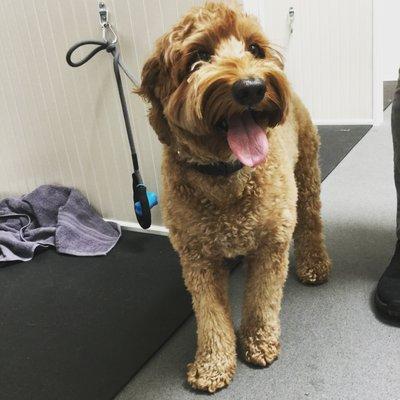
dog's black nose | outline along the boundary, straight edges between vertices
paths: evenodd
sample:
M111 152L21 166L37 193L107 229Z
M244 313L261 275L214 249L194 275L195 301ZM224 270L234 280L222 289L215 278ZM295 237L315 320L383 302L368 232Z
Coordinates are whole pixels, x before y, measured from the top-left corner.
M265 83L262 79L258 78L249 78L236 81L232 87L233 97L239 104L249 106L253 106L259 103L264 97L266 89Z

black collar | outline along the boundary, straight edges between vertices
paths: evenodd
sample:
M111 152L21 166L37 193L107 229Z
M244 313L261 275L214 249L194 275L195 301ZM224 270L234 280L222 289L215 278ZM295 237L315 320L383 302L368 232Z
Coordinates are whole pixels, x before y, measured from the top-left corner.
M243 168L243 164L238 160L232 163L228 163L220 162L212 164L208 164L186 163L189 167L203 174L211 176L222 176L227 177L238 171Z

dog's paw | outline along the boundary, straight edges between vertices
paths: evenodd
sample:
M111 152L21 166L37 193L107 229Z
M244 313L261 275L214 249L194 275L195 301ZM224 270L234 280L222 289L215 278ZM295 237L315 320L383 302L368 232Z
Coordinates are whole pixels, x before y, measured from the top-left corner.
M243 356L246 362L262 367L266 367L273 363L278 358L280 350L280 346L279 339L272 335L262 330L258 330L254 335L250 334L241 334L240 338Z
M317 285L322 284L328 281L329 274L331 269L331 260L327 257L322 259L312 260L314 259L301 261L297 266L297 275L300 281L305 284L312 285Z
M227 386L231 381L236 369L236 361L235 356L230 357L224 356L215 356L211 354L198 356L193 363L188 364L187 379L190 385L195 389L212 393Z

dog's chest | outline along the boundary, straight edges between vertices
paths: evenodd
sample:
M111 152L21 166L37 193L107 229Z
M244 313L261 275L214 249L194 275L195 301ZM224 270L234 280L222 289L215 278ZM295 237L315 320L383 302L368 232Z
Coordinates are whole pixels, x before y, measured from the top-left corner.
M216 258L220 257L229 258L248 254L257 249L264 242L281 231L281 227L290 231L296 218L295 213L297 192L291 165L280 158L281 163L277 163L271 156L269 165L248 175L244 175L240 182L240 174L237 181L222 183L218 185L203 184L200 180L196 181L197 189L185 189L195 187L194 182L189 186L173 186L166 185L166 198L170 200L164 203L164 215L169 228L171 241L177 251L181 253L186 253L195 258ZM182 196L175 196L178 192Z
M222 213L211 218L206 221L203 228L206 232L208 240L203 243L203 252L215 254L220 254L227 258L233 258L237 256L246 254L257 247L257 243L260 241L262 220L252 209L250 213L244 210L235 213L231 212L226 213Z
M233 258L240 255L245 255L258 248L265 237L271 234L274 229L276 224L282 224L282 220L286 218L290 219L294 216L287 210L293 209L293 205L286 196L291 191L284 191L285 195L278 196L272 192L258 188L256 191L249 193L238 202L230 206L222 207L210 207L208 213L201 212L201 218L199 222L199 235L202 253L206 255L214 255L218 254L228 258Z

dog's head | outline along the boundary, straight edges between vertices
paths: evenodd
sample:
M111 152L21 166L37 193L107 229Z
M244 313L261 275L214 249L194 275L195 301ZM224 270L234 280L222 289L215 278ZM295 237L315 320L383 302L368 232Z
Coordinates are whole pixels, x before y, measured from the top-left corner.
M161 142L179 149L184 158L202 162L226 161L238 158L245 165L254 166L264 161L268 151L267 128L276 126L284 121L288 109L289 86L282 70L283 66L279 54L272 49L255 18L247 15L237 6L228 6L221 3L207 3L202 7L193 9L186 15L166 34L157 41L155 51L143 68L141 86L138 92L151 103L149 119Z

